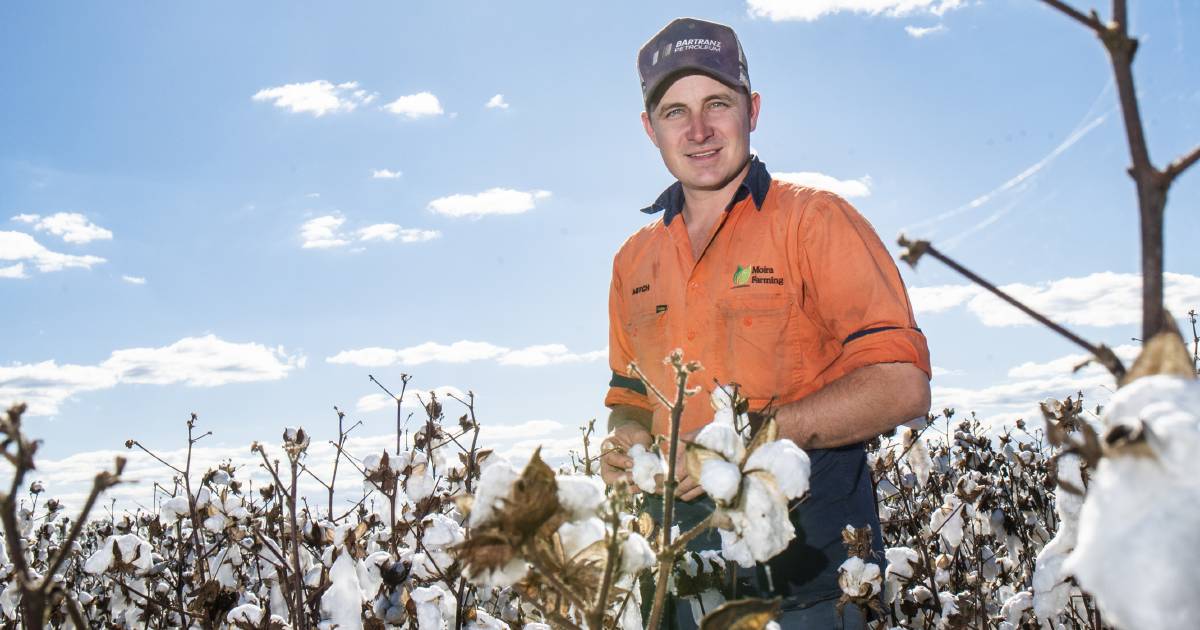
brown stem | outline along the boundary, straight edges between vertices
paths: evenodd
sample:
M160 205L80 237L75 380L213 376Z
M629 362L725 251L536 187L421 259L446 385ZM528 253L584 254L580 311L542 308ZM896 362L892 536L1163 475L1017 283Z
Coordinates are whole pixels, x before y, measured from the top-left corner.
M1162 175L1165 180L1165 185L1169 186L1171 182L1189 167L1200 161L1200 145L1191 150L1191 152L1170 163L1167 168L1163 171Z
M1086 15L1070 6L1060 0L1041 0L1046 4L1060 11L1090 29L1094 30L1098 34L1102 34L1105 28L1096 16L1094 12L1090 16Z
M670 577L674 565L675 553L671 545L675 492L678 483L675 477L680 426L687 386L688 368L683 365L680 351L676 351L671 357L671 362L676 367L677 382L676 402L670 408L670 433L668 453L668 469L663 492L663 509L659 572L647 630L657 630L662 619Z

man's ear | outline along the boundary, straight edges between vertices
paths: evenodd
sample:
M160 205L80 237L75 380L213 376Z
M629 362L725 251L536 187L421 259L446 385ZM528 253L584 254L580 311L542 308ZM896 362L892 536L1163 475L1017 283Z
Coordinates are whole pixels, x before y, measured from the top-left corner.
M750 132L755 130L761 106L761 98L759 92L753 92L750 97L750 107L749 128Z
M655 146L659 147L654 129L650 120L649 114L644 111L641 114L641 119L643 123L644 129L648 137Z

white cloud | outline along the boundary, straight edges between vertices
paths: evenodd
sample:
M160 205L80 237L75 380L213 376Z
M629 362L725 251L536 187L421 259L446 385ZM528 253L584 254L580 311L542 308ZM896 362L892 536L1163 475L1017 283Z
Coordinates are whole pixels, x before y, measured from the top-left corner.
M330 363L355 365L362 367L384 367L397 364L414 365L431 362L452 363L464 363L494 359L501 365L529 367L603 360L607 358L607 349L581 353L572 353L563 344L549 344L529 346L521 349L511 349L489 343L463 340L447 345L434 342L428 342L402 349L371 347L343 351L325 360Z
M320 117L328 113L349 112L355 110L358 106L368 104L376 98L377 94L369 94L364 90L359 88L357 82L348 82L335 85L324 79L305 83L296 83L263 89L252 96L253 101L272 101L275 107L287 109L294 113L309 113L316 117Z
M815 172L794 172L792 173L772 173L773 177L780 180L832 192L846 198L861 197L866 197L870 195L871 177L867 176L857 179L841 180L826 174Z
M571 353L565 345L559 344L547 344L530 346L523 349L511 351L501 356L498 361L502 365L510 365L531 367L567 363L588 362L606 359L608 355L607 349L594 351L580 354Z
M437 395L439 400L446 401L451 400L451 396L456 397L461 400L467 400L467 394L458 388L446 385L429 390L407 389L404 394L403 407L408 408L418 408L422 406L421 401L429 401L431 392ZM357 401L356 410L361 413L367 413L384 409L395 409L395 399L383 393L365 395Z
M257 343L233 343L224 341L211 334L203 337L182 339L165 347L123 349L112 352L109 358L97 365L59 365L53 360L37 363L0 366L0 405L6 406L23 400L30 405L29 415L54 415L61 403L78 393L111 388L120 383L132 383L161 385L178 384L200 387L211 387L234 383L276 380L285 378L290 371L305 366L305 357L288 355L282 348L272 349Z
M146 279L144 277L140 277L128 275L123 275L122 280L128 283L136 285L143 285L146 283Z
M485 105L486 108L490 108L509 109L509 104L504 99L503 94L495 94Z
M1001 286L1003 290L1050 319L1067 325L1110 326L1137 324L1141 322L1141 275L1101 272L1078 278L1065 278L1033 285L1017 283ZM945 285L941 286L910 289L910 296L916 313L939 312L963 305L986 326L995 327L1034 325L1035 321L981 288L971 285ZM1167 272L1164 276L1166 306L1174 315L1179 316L1200 304L1200 276Z
M912 37L920 39L929 35L944 32L948 29L942 24L939 24L931 27L920 27L909 25L905 27L905 32Z
M399 224L387 223L370 225L358 231L359 240L364 241L378 240L389 241L399 240L403 243L412 243L432 240L441 237L441 232L437 230L430 230L410 228L402 228Z
M313 193L308 193L304 196L307 198L318 198L320 197L320 193L316 192L311 192Z
M491 188L475 195L457 194L435 199L429 203L429 209L435 213L453 217L480 217L488 215L503 215L520 214L533 209L537 201L549 198L552 193L543 190L523 191L501 188Z
M939 16L964 5L964 0L747 0L748 10L752 17L762 17L774 21L814 21L824 16L842 12L864 13L872 15L884 14L890 17L899 17L919 13L927 13Z
M372 179L397 179L403 176L401 171L393 171L386 169L372 169Z
M79 256L53 252L40 244L29 234L13 231L0 231L0 261L31 261L40 272L53 272L68 268L83 268L88 269L97 264L107 261L103 258L89 255ZM8 274L24 273L23 267L15 272L11 266L5 268ZM9 274L7 277L24 277Z
M306 221L301 227L301 237L303 241L302 247L307 249L311 248L324 249L343 246L349 244L349 241L337 231L345 221L344 217L333 215L325 215Z
M421 92L416 94L402 96L384 106L386 110L394 114L401 115L411 119L442 115L444 111L437 97L429 92Z
M0 267L0 278L17 279L21 279L29 277L25 273L23 263L18 263L8 266Z
M111 240L114 235L111 231L94 224L81 213L72 213L60 212L45 217L35 214L23 214L14 216L13 220L32 224L37 231L45 231L63 238L67 243L85 244L95 240Z

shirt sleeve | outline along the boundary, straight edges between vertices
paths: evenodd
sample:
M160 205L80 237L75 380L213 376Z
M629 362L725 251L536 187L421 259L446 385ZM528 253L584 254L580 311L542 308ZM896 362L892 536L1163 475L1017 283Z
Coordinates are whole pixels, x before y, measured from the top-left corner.
M612 375L604 402L609 409L619 404L630 405L645 409L652 409L645 386L639 379L628 375L628 366L634 360L635 356L622 324L624 311L622 282L618 271L618 257L614 262L609 299L609 363Z
M805 280L804 297L815 302L815 312L835 343L841 346L841 353L826 370L827 380L833 380L864 366L881 363L912 363L931 376L930 360L926 339L916 324L909 299L898 269L870 223L848 203L834 194L823 192L815 194L801 218L800 232L804 250Z

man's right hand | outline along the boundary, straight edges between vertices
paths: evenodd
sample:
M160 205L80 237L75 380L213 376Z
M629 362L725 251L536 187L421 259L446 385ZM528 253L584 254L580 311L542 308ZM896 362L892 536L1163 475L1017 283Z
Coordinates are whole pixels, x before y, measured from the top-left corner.
M601 443L601 477L606 484L611 486L619 479L631 480L633 461L627 454L628 450L636 444L640 444L648 450L652 447L653 439L649 431L637 424L632 423L619 426L609 433Z

